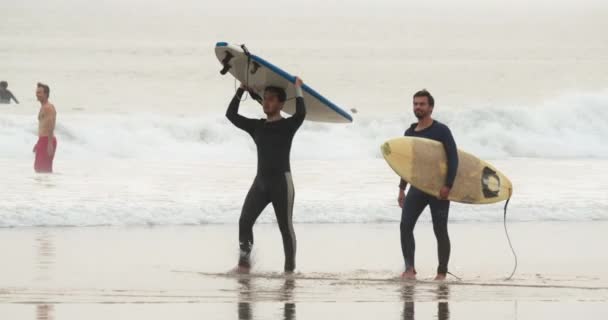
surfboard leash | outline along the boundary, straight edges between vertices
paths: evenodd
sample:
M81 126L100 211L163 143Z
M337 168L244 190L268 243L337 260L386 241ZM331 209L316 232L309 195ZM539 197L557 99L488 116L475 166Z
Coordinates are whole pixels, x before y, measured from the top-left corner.
M243 102L247 100L250 95L248 90L245 90L244 97L242 97L240 101ZM236 91L238 88L237 80L235 77L234 84L234 90Z
M243 102L247 100L250 96L249 89L249 78L250 70L251 58L251 54L245 45L246 44L241 44L240 46L247 58L247 65L246 76L245 85L248 89L249 90L245 90L245 93L244 98L241 98L240 102ZM237 81L236 76L234 80L234 84L235 92L237 89Z
M452 276L458 280L458 281L462 281L462 278L461 278L454 274L450 272L448 272L446 273Z
M505 234L507 238L509 246L512 252L514 259L514 265L513 269L511 273L506 279L507 280L511 280L515 273L517 269L518 265L518 258L513 246L508 232L507 225L507 211L509 203L511 198L509 197L506 201L504 208L503 224L504 226Z
M249 91L249 78L250 72L251 58L251 54L245 45L246 44L242 44L241 47L247 57L247 61L246 78L246 87L248 88L247 92L248 94L247 98L248 97L250 96Z

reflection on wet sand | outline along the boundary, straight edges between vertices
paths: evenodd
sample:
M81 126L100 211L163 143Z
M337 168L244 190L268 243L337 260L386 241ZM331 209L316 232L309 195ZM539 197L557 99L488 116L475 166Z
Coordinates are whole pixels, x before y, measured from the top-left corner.
M53 244L53 239L51 234L47 231L41 231L36 238L37 260L38 277L37 278L38 281L44 281L49 280L51 270L54 263L55 257L55 248Z
M36 308L36 320L52 320L54 319L53 315L54 311L54 306L52 305L37 305Z
M239 295L238 304L238 320L245 320L252 319L252 308L251 303L252 299L251 284L251 279L244 278L242 279L238 279L239 288L238 291Z
M239 294L237 307L238 317L239 320L253 320L253 309L254 301L259 300L255 295L255 288L253 284L253 280L250 278L241 278L237 280L239 285L238 294ZM296 305L293 299L293 292L295 288L295 279L291 278L285 278L284 282L280 289L275 293L279 296L273 298L284 302L283 315L284 320L296 320Z
M294 320L296 312L296 306L293 300L293 292L295 288L295 279L290 278L286 278L284 283L282 287L281 294L283 295L284 307L284 312L283 316L284 320Z
M34 183L40 186L47 188L52 188L56 186L56 185L52 178L52 175L48 174L37 174L32 178L34 181Z
M55 261L55 248L53 244L53 236L47 231L41 231L36 238L37 260L37 268L38 270L37 281L42 282L49 280L51 271ZM36 306L36 320L53 320L54 306L50 304L41 304Z
M415 320L415 299L416 283L406 283L402 285L401 293L404 303L404 307L402 315L402 320ZM437 286L436 292L437 310L437 319L442 320L450 320L449 302L448 304L449 296L449 285L442 283Z
M449 299L449 289L448 285L444 284L440 284L437 289L437 318L440 320L449 320L450 316L449 305L448 303Z

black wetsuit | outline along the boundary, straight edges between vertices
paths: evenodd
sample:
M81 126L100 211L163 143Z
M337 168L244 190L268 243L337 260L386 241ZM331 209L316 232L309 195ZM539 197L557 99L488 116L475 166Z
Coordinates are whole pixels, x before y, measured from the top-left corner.
M239 265L249 267L249 257L253 244L253 226L257 218L268 204L272 203L282 237L285 256L285 263L284 270L290 272L295 269L296 239L292 223L293 205L295 193L290 171L290 153L293 137L305 119L306 113L303 97L296 97L296 113L291 117L271 122L261 119L249 119L238 114L240 100L244 90L239 89L229 106L226 115L229 120L237 127L247 132L253 139L256 145L258 158L257 173L252 186L247 194L239 221L239 239L241 254ZM259 101L259 97L253 96Z
M419 217L427 205L430 206L434 232L437 240L439 264L437 271L439 273L447 273L450 254L450 242L447 225L450 203L448 200L441 200L433 196L427 194L411 186L405 198L403 207L400 227L401 231L401 243L406 269L410 267L414 267L415 243L413 232L416 223ZM447 158L447 163L448 169L445 184L447 186L452 187L455 179L458 167L458 156L456 144L449 128L445 125L435 120L430 127L420 131L415 131L417 124L413 124L404 134L406 136L418 137L430 139L443 143ZM403 190L406 188L407 184L402 178L399 187Z

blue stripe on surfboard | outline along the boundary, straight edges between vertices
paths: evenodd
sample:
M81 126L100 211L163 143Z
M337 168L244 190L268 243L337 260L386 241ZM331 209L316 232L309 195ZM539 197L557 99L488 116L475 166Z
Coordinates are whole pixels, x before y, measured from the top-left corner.
M348 113L335 104L330 101L307 85L305 83L302 87L303 90L320 101L321 102L326 105L335 112L350 122L354 121L353 120L352 116ZM251 58L255 61L266 67L280 76L292 83L295 83L295 77L283 70L262 58L255 55L251 55ZM229 43L225 42L217 42L215 47L227 47Z
M327 99L310 87L305 84L301 88L306 92L317 99L344 118L351 122L353 121L352 116L333 103ZM255 55L252 55L252 60L256 61L290 82L295 84L295 77L285 71L265 60Z

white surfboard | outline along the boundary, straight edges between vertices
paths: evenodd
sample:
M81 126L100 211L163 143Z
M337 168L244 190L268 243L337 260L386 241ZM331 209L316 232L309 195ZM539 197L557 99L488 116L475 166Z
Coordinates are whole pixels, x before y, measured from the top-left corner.
M215 51L216 55L222 66L222 74L230 73L239 81L245 84L260 96L263 96L263 91L268 86L275 86L283 88L286 90L287 99L283 111L292 115L295 111L295 86L294 88L295 77L285 71L265 60L248 52L246 47L229 44L225 42L220 42L216 44ZM342 123L349 123L353 121L352 116L347 112L323 96L306 84L303 84L302 89L307 109L307 113L306 120L319 122Z

